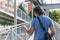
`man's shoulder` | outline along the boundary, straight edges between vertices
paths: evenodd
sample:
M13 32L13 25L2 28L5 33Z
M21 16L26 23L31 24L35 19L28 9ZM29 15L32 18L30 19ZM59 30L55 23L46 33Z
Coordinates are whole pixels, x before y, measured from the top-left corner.
M41 17L48 18L48 16L44 15Z
M47 16L44 16L44 18L50 20L51 18Z
M37 18L33 18L33 21L37 20L35 19Z

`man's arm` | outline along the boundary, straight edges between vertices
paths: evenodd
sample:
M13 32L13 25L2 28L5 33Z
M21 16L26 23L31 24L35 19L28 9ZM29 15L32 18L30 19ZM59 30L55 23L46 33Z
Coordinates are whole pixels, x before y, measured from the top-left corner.
M50 27L51 32L51 36L52 38L55 34L55 28L54 27Z
M31 35L33 34L34 30L33 26L32 28L31 26L30 30L25 29L28 34Z

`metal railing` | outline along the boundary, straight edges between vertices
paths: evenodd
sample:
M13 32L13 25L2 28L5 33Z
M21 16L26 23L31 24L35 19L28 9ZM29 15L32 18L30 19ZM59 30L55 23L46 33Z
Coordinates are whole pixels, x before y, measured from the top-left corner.
M17 17L28 22L31 21L31 18L24 12L20 9L17 9ZM7 6L3 3L5 2L0 2L0 10L4 11L8 14L11 14L14 18L14 11L9 10L9 6L7 4ZM4 6L5 6L5 7L4 8ZM14 7L13 8L14 10Z
M25 31L23 28L26 24L26 26L31 26L31 23L22 23L24 24L19 24L14 26L3 28L3 32L1 28L0 30L2 31L0 34L0 38L1 36L0 40L10 40L14 40L14 36L18 36L16 37L21 40L26 40L30 37L29 36ZM28 22L31 21L31 18L25 13L21 10L19 9L17 9L17 17L22 18L20 19L24 20ZM12 14L13 15L14 14L14 10L13 12L10 10L9 9L8 4L5 8L4 6L4 2L0 2L0 11L1 9L3 13L3 11L8 14ZM16 34L15 29L17 29L17 33ZM13 16L13 17L14 17L15 16ZM2 35L3 35L3 36L2 37ZM5 39L3 39L3 38L4 38Z
M11 40L14 39L14 36L18 36L16 37L20 40L28 40L29 36L25 31L24 26L30 26L27 28L30 28L31 24L32 23L21 23L23 24L19 24L9 27L3 28L4 32L3 30L0 34L1 36L4 35L6 36L3 38L6 38L2 40ZM17 33L16 34L15 29L17 29ZM1 40L3 39L0 38L0 39ZM2 29L1 28L1 30L2 30ZM13 35L12 36L12 34L13 34ZM11 38L12 38L13 39L11 39Z
M22 23L22 24L18 24L11 27L3 28L4 31L1 32L0 35L2 34L3 35L5 34L6 35L4 40L12 40L12 39L15 39L14 36L17 36L17 38L18 40L29 40L30 36L26 32L24 28L24 26L27 26L28 29L30 29L31 26L31 22L30 23ZM57 22L54 21L55 27L56 28L56 33L55 36L53 37L53 40L60 40L59 36L60 36L60 24L57 23ZM17 33L15 31L17 29ZM32 37L34 37L32 36ZM7 35L6 34L7 34ZM9 37L10 37L10 38Z
M52 39L56 40L60 40L60 24L57 23L57 22L53 22L55 23L55 28L56 32L54 38Z
M24 12L20 9L19 10L18 8L17 13L18 11L17 16L23 19L24 20L29 21L27 22L31 21L31 18Z

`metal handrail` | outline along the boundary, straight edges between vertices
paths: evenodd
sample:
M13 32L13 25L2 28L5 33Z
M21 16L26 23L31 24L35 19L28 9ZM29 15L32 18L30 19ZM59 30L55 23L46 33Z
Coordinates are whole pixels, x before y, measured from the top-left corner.
M51 19L56 25L59 25L56 27L60 29L60 24L55 21Z
M25 20L27 21L27 19L32 19L24 12L21 9L18 9L19 11L21 11L21 12L19 12L17 14L22 12L22 14L24 14L26 19ZM27 17L29 17L27 18ZM27 16L27 17L26 16ZM30 20L31 21L31 20Z
M29 17L25 12L20 9L18 10L20 10L27 16Z
M32 24L30 23L21 23L23 24L18 24L11 27L3 28L5 30L6 29L10 29L11 28L16 29L16 26L17 27L18 28L23 26L21 26L21 25L25 26L23 25ZM17 37L21 38L19 35L14 32L14 33ZM60 23L59 25L58 23L54 21L54 22L57 26L57 23L60 27ZM60 29L59 26L58 28ZM18 27L17 26L18 26L20 27ZM6 37L6 39L7 39L7 38Z
M9 29L16 29L16 27L19 28L16 26L23 27L20 25L27 25L31 23L21 23L23 24L18 24L10 27L2 28L3 30L8 30L9 32L5 39L6 40L7 40L8 37L11 30ZM23 40L19 35L12 30L13 33L18 37ZM3 31L1 34L3 34L5 32ZM8 31L6 31L6 32L7 32Z
M18 26L23 25L30 24L30 22L28 23L23 23L11 26L12 27L8 27L0 29L0 30L4 29L3 30L14 28Z
M12 27L8 27L0 29L1 30L5 30L9 31L9 29L13 28L17 28L15 27L19 28L17 26L21 27L21 25L27 25L31 23L31 22L27 23L23 23L11 26ZM3 31L2 33L4 33ZM1 33L0 32L0 34L1 34Z

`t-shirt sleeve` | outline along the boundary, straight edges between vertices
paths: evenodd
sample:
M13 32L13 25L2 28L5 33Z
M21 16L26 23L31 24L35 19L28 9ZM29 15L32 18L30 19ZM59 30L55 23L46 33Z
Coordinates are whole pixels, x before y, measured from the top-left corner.
M50 22L49 27L53 27L54 25L53 19L52 21L50 18L49 24Z
M35 19L33 19L32 23L32 27L35 28Z

